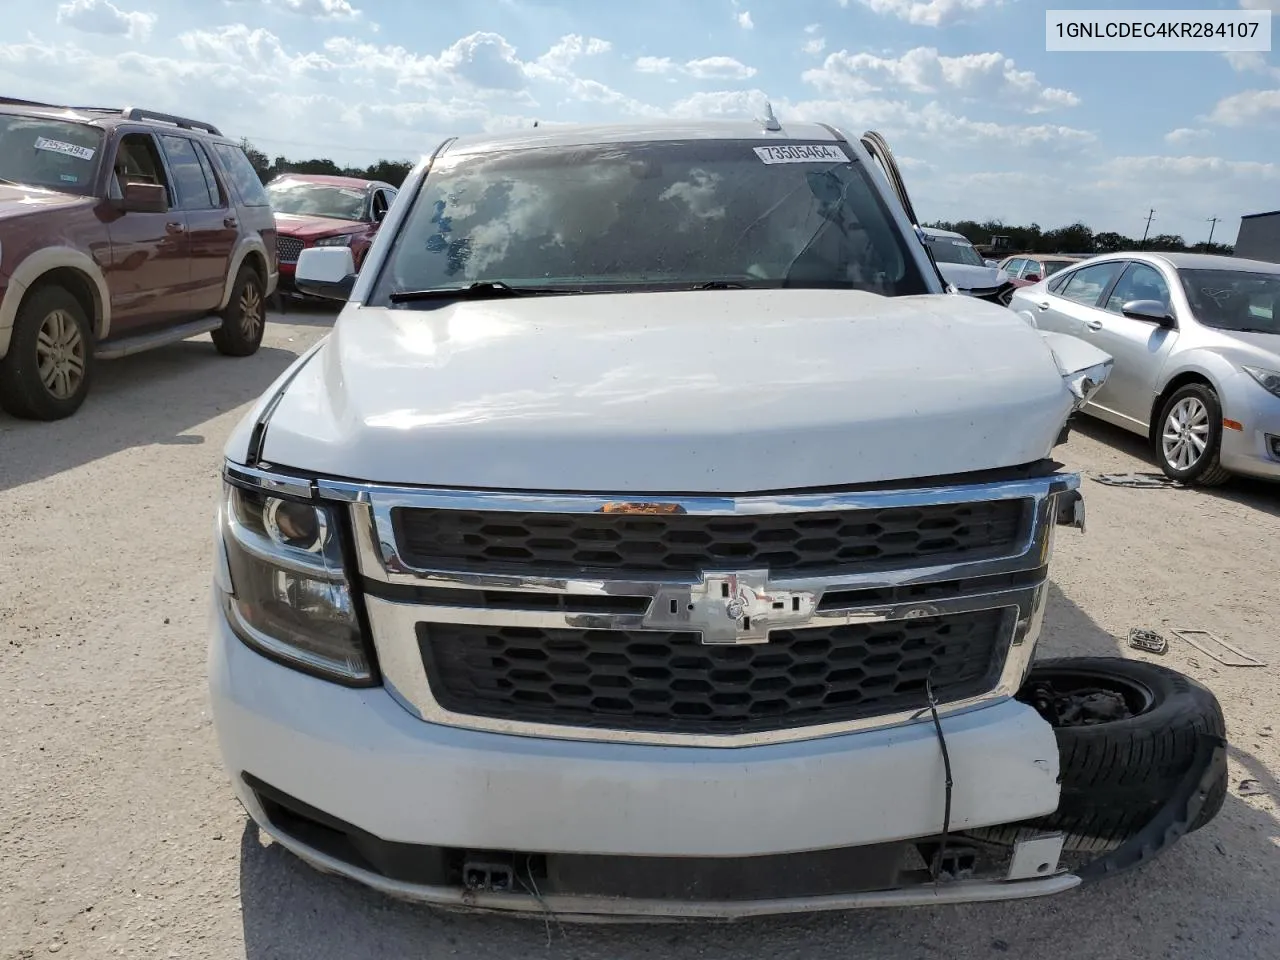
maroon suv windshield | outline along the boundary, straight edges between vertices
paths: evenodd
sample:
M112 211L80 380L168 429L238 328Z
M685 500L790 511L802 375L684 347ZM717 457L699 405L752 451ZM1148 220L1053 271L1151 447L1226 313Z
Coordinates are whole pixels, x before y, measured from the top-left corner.
M91 191L101 152L104 135L102 129L86 124L34 116L0 113L0 182L47 188L81 194Z

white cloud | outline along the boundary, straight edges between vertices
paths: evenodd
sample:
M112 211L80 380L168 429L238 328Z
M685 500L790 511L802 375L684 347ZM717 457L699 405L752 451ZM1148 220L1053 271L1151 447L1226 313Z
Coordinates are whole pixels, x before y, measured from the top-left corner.
M967 18L969 14L987 7L998 5L1003 0L859 0L863 5L880 14L891 15L915 25L938 27L951 24ZM847 0L841 0L841 6L847 6Z
M802 46L802 51L809 55L818 55L826 48L826 39L820 33L821 29L821 25L817 23L811 23L804 28L804 31L809 38Z
M1250 126L1264 122L1280 122L1280 88L1270 90L1250 90L1229 96L1218 102L1208 119L1212 122L1220 125L1234 127Z
M739 80L750 78L758 72L756 68L745 65L732 57L722 56L712 56L688 61L684 66L684 72L697 79Z
M851 54L844 50L830 54L821 67L805 71L802 78L823 93L838 95L860 95L879 90L883 84L918 93L936 93L942 90L953 90L977 100L988 101L999 98L1012 102L1026 112L1037 113L1060 107L1075 107L1080 101L1071 91L1043 86L1032 71L1019 70L1013 60L998 52L966 54L958 57L941 56L935 47L917 47L896 58L883 58L867 53Z
M528 68L533 76L543 72L556 75L567 74L576 61L585 56L595 56L609 52L613 45L608 41L593 37L588 38L578 34L570 34L564 36Z
M1165 134L1164 139L1167 143L1174 145L1187 144L1202 139L1207 136L1207 131L1201 129L1187 128L1177 128Z
M691 60L681 65L676 63L669 57L642 56L636 59L634 66L638 72L653 74L669 74L677 72L702 80L739 80L748 79L758 72L756 68L745 65L733 58L725 56L714 56Z
M144 40L148 38L157 20L157 15L147 12L122 10L107 0L72 0L57 7L56 22L86 32L110 35L123 35L135 40Z
M742 29L749 30L753 29L754 25L750 11L743 11L736 16L736 18L739 25Z
M1268 60L1266 55L1260 52L1233 52L1225 52L1223 55L1235 71L1239 73L1257 73L1280 78L1280 66L1273 66ZM1280 4L1280 0L1275 1Z
M635 62L635 69L640 72L647 73L664 74L676 69L676 65L672 59L668 57L641 56Z
M1104 175L1122 179L1145 180L1157 175L1201 182L1223 179L1266 180L1280 180L1280 164L1252 161L1235 161L1217 157L1184 156L1180 157L1156 156L1120 156L1105 162L1100 168Z
M352 20L361 17L361 10L353 6L350 0L224 0L224 2L235 3L258 2L294 14L320 20Z

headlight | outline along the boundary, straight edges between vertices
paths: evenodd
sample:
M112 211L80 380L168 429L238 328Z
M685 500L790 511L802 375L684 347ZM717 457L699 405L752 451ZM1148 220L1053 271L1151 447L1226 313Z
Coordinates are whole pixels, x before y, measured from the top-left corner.
M1265 369L1242 365L1242 369L1247 373L1264 389L1275 396L1280 397L1280 372L1271 371Z
M368 683L373 679L372 665L363 640L343 565L339 525L331 505L283 497L225 482L219 524L227 565L219 579L224 580L224 607L233 631L248 645L269 656L333 680L353 685Z
M339 246L350 246L353 239L353 234L340 234L340 235L325 237L319 239L314 242L314 246L320 247Z

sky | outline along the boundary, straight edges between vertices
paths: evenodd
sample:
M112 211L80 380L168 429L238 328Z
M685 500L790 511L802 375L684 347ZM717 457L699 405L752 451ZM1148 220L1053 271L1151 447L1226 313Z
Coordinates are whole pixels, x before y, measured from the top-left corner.
M0 36L0 95L87 106L136 105L202 119L274 156L327 157L343 165L418 158L447 136L552 123L761 116L767 100L780 120L822 120L854 137L874 128L886 136L898 156L915 207L922 220L992 219L1051 228L1077 221L1138 238L1153 207L1152 231L1203 241L1217 217L1215 240L1234 241L1242 214L1280 209L1280 54L1046 52L1045 10L1120 6L1089 0L539 0L41 0L20 5L10 0ZM1280 9L1280 0L1124 0L1125 9Z

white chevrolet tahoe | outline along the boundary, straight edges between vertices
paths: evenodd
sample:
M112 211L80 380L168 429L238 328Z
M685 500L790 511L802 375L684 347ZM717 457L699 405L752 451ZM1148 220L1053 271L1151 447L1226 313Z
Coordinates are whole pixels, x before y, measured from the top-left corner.
M346 248L306 250L296 270L300 289L348 301L331 334L297 360L253 407L227 446L217 522L210 684L216 731L232 785L255 824L308 862L390 893L444 906L588 917L728 917L866 906L1003 899L1048 894L1141 862L1218 812L1226 777L1223 715L1209 691L1169 669L1123 658L1033 661L1056 525L1084 526L1078 479L1051 458L1072 413L1106 377L1111 359L1072 337L1040 334L1003 307L946 292L888 151L820 124L783 124L768 121L543 129L443 144L408 177L358 276Z

